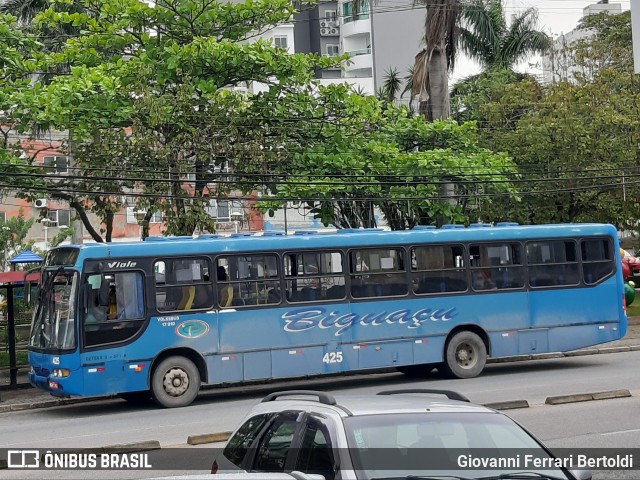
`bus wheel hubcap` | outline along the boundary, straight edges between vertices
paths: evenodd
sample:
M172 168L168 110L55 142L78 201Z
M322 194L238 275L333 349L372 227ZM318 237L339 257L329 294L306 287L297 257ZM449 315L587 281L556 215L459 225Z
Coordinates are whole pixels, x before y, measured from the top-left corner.
M460 366L468 368L472 366L475 362L474 348L470 345L466 343L462 343L458 348L456 353L457 361Z
M189 384L189 380L188 376L186 372L180 369L175 368L168 371L165 375L163 384L166 392L173 396L179 396L183 394L187 391Z

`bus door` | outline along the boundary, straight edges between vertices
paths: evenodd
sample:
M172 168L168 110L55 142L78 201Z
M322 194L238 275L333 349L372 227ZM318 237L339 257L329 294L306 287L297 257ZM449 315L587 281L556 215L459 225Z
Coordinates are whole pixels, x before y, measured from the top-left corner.
M129 271L95 272L83 276L81 287L81 330L83 350L81 356L85 388L85 395L96 395L121 392L129 390L146 389L148 368L134 378L128 378L127 364L132 361L130 343L140 332L145 322L144 277L142 271ZM140 349L135 354L144 356L145 352Z

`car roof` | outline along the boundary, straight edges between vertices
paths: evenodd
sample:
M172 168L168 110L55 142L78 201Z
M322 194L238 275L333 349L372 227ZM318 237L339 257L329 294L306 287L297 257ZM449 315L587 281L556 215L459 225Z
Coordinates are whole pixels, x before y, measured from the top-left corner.
M343 416L353 416L398 413L421 413L427 411L433 413L496 413L495 410L479 405L472 404L465 397L454 392L431 390L397 390L380 394L358 395L343 395L333 396L324 392L303 391L277 392L264 398L262 402L253 409L253 413L289 410L296 410L315 411L328 409L336 412Z

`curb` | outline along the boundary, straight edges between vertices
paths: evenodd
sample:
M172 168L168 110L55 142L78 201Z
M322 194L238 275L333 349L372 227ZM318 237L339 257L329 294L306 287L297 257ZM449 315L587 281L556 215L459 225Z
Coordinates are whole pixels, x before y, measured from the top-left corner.
M525 400L512 400L514 401L509 401L489 403L483 404L483 406L497 410L505 410L525 408L529 408L529 403Z
M593 348L583 349L566 352L556 352L536 354L519 355L496 358L488 358L486 364L495 364L528 361L535 360L552 359L600 354L619 353L640 350L640 345L634 345L632 346L613 347Z
M622 390L617 390L601 392L577 394L557 396L547 397L544 404L552 405L556 405L588 401L609 399L630 397L632 396L629 390L621 389Z
M227 432L220 432L207 434L195 435L187 437L187 444L192 445L199 445L203 444L223 442L229 439L229 438L233 432L229 431Z
M99 400L107 400L116 398L120 398L116 395L105 395L107 396L92 397L62 398L47 400L40 400L27 403L18 403L3 405L0 401L0 413L27 410L41 408L46 408L69 405L93 402Z

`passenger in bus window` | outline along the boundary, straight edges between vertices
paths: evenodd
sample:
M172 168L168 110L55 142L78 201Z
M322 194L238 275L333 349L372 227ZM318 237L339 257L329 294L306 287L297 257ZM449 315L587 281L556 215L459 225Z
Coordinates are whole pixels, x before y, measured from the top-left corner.
M230 284L218 284L219 292L219 305L223 308L231 306L233 301L233 288ZM218 282L225 282L228 280L226 271L223 266L217 266L217 276Z
M125 314L125 310L123 306L119 306L117 299L116 290L115 285L111 285L109 291L107 311L107 320L118 320L124 318ZM125 327L126 323L120 323L112 327L115 329L120 329Z
M473 286L475 290L493 290L497 289L496 284L491 277L491 270L487 268L482 268L473 271Z
M90 295L87 313L85 319L85 331L94 331L98 329L100 325L106 321L106 308L99 305L99 289L92 289Z

